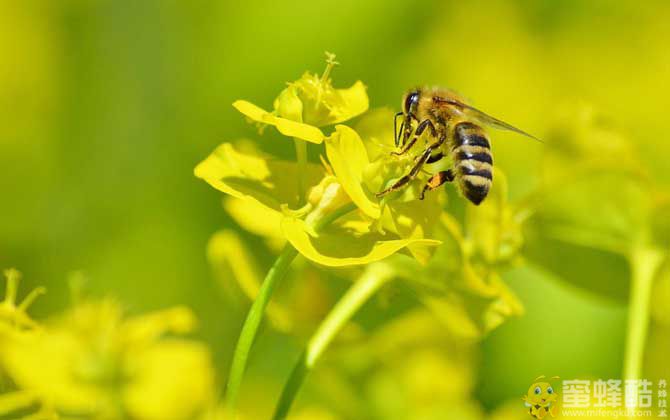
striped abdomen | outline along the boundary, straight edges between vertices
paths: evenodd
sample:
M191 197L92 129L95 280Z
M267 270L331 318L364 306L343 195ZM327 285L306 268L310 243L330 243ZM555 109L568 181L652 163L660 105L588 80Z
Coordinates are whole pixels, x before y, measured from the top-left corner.
M454 175L463 194L466 198L476 205L480 204L488 194L492 181L492 166L493 162L489 142L483 130L477 125L466 122L461 122L454 127L454 138L451 152L454 164Z

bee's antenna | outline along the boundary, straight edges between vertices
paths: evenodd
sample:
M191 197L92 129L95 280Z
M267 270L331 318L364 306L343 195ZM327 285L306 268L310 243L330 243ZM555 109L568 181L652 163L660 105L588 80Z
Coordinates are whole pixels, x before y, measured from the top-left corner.
M397 119L398 117L403 115L403 112L398 112L394 117L394 138L395 146L398 147L399 143L399 139L397 129ZM404 121L403 123L400 130L402 134L402 128L404 124Z

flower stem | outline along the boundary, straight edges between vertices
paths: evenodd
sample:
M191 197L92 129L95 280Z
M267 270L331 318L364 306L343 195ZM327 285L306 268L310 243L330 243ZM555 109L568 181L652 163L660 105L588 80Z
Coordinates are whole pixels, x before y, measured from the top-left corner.
M250 350L258 331L264 313L277 283L285 276L292 261L297 256L298 252L291 244L287 243L268 272L248 313L239 336L234 353L226 389L225 406L230 416L236 411L237 401ZM345 214L357 208L353 203L349 203L322 218L316 222L314 228L317 232Z
M628 320L623 373L624 379L640 379L642 374L642 368L650 314L650 300L654 277L663 260L663 253L655 249L641 248L633 252L631 258L632 274L631 289L628 316Z
M314 232L319 232L326 227L339 218L352 211L356 209L356 205L352 202L351 202L330 213L325 215L314 223L313 228Z
M286 417L294 400L306 377L330 343L348 321L375 292L392 277L392 271L384 265L376 264L369 267L341 298L320 325L308 343L306 349L301 355L293 369L280 397L273 419L280 420Z
M235 350L227 384L226 399L226 406L232 413L235 409L240 387L245 370L250 350L256 335L266 307L277 283L286 273L292 261L297 255L297 250L288 242L268 272L262 284L258 294L249 311L242 328Z
M294 137L294 142L296 154L296 158L298 165L298 189L299 205L303 205L306 201L306 187L307 155L307 146L305 141L295 138Z

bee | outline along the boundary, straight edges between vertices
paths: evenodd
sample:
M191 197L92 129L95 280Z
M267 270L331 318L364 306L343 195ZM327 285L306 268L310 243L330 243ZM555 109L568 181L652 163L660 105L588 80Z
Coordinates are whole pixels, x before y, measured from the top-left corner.
M426 192L437 188L446 182L455 181L462 194L475 205L479 205L487 196L493 181L493 161L489 139L483 126L512 131L539 141L536 137L491 116L467 104L463 98L451 90L442 88L417 88L410 91L404 95L402 102L403 110L394 116L394 127L395 145L401 149L392 153L399 156L406 154L426 130L430 130L431 142L417 158L410 172L386 189L376 194L377 197L402 189L417 176L425 164L434 163L447 156L452 157L453 168L433 174L422 190L420 198L423 199ZM402 122L398 131L397 120L401 116Z
M555 418L558 413L558 407L557 405L558 395L548 381L539 381L545 378L545 376L539 376L529 388L526 395L522 397L524 404L528 409L530 415L536 419L541 420L548 415ZM550 380L559 379L558 377L552 377Z

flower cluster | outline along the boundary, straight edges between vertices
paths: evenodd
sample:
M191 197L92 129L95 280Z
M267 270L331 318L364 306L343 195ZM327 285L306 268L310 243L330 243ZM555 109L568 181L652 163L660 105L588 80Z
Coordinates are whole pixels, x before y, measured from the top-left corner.
M18 272L9 269L6 273L8 286L0 324L0 375L5 376L11 386L0 399L0 415L15 418L16 413L35 411L25 418L43 419L64 417L112 419L123 418L148 419L187 419L203 413L214 403L214 372L207 347L195 341L177 337L191 331L195 324L194 314L186 307L177 307L133 317L124 316L121 305L113 299L83 300L61 315L39 324L28 317L25 311L36 293L32 293L18 306L14 305Z
M530 201L535 213L526 226L525 234L529 239L526 251L530 258L557 273L567 281L579 281L578 286L615 299L627 299L630 280L626 265L634 265L639 253L668 250L668 222L670 218L669 193L653 181L631 141L607 125L592 107L584 105L573 106L560 116L560 121L571 121L570 125L558 122L550 133L542 164L541 184ZM585 262L577 267L571 264L565 264L566 259Z
M321 164L303 164L279 160L261 153L248 143L224 143L195 168L195 174L219 190L244 202L233 205L241 226L253 226L252 231L277 235L290 242L302 255L318 264L334 267L366 264L383 259L402 250L425 264L439 241L431 237L432 229L437 224L440 208L438 195L434 195L420 203L411 203L417 196L415 189L409 188L403 196L389 202L380 202L373 194L391 179L401 177L411 164L411 157L397 158L390 155L393 143L390 110L371 111L359 120L359 131L340 123L368 111L368 100L364 85L359 81L346 90L332 87L330 72L335 63L330 55L327 67L322 77L307 72L298 80L289 84L276 98L273 112L268 112L246 101L237 101L233 105L248 118L262 126L275 126L282 135L301 141L325 144L326 157ZM326 229L317 229L320 223L351 202L356 210L333 221ZM337 124L333 132L326 136L320 126ZM300 183L308 186L300 197Z
M524 207L508 203L505 176L498 171L488 200L478 207L466 205L465 218L460 220L445 211L446 190L436 190L419 201L421 187L428 175L422 173L406 188L378 199L375 194L406 174L415 161L415 155L394 156L393 111L385 108L368 110L368 100L364 85L360 81L346 89L334 88L330 79L335 57L329 55L325 72L320 76L308 73L288 85L275 99L272 112L245 101L237 101L232 105L263 131L270 126L296 144L296 162L282 160L261 152L253 142L243 141L222 144L195 168L195 175L227 195L223 203L225 210L244 230L261 237L272 252L283 251L263 282L253 254L234 230L227 229L216 233L208 245L208 255L220 281L228 288L236 282L237 289L254 302L236 349L228 385L228 407L233 409L250 346L265 308L272 326L284 332L296 332L298 315L313 314L310 325L324 318L324 313L286 299L269 300L277 277L286 271L287 249L295 250L313 265L298 263L292 273L305 288L310 278L327 276L339 267L336 275L354 280L353 289L371 279L370 294L389 279L400 279L415 290L416 304L429 310L445 329L470 340L478 338L511 316L520 314L524 308L500 278L500 271L521 261L519 255L523 242L521 229L527 215ZM335 315L336 321L325 320L319 330L324 335L314 338L317 349L309 349L304 369L309 369L327 343L362 302L337 302L344 315ZM308 144L323 146L320 163L307 162L305 150ZM443 170L449 161L427 165L427 170ZM290 404L293 395L286 394L286 403ZM289 409L283 404L278 415ZM364 285L360 296L368 296ZM322 269L314 273L313 264ZM319 293L318 287L308 293Z

